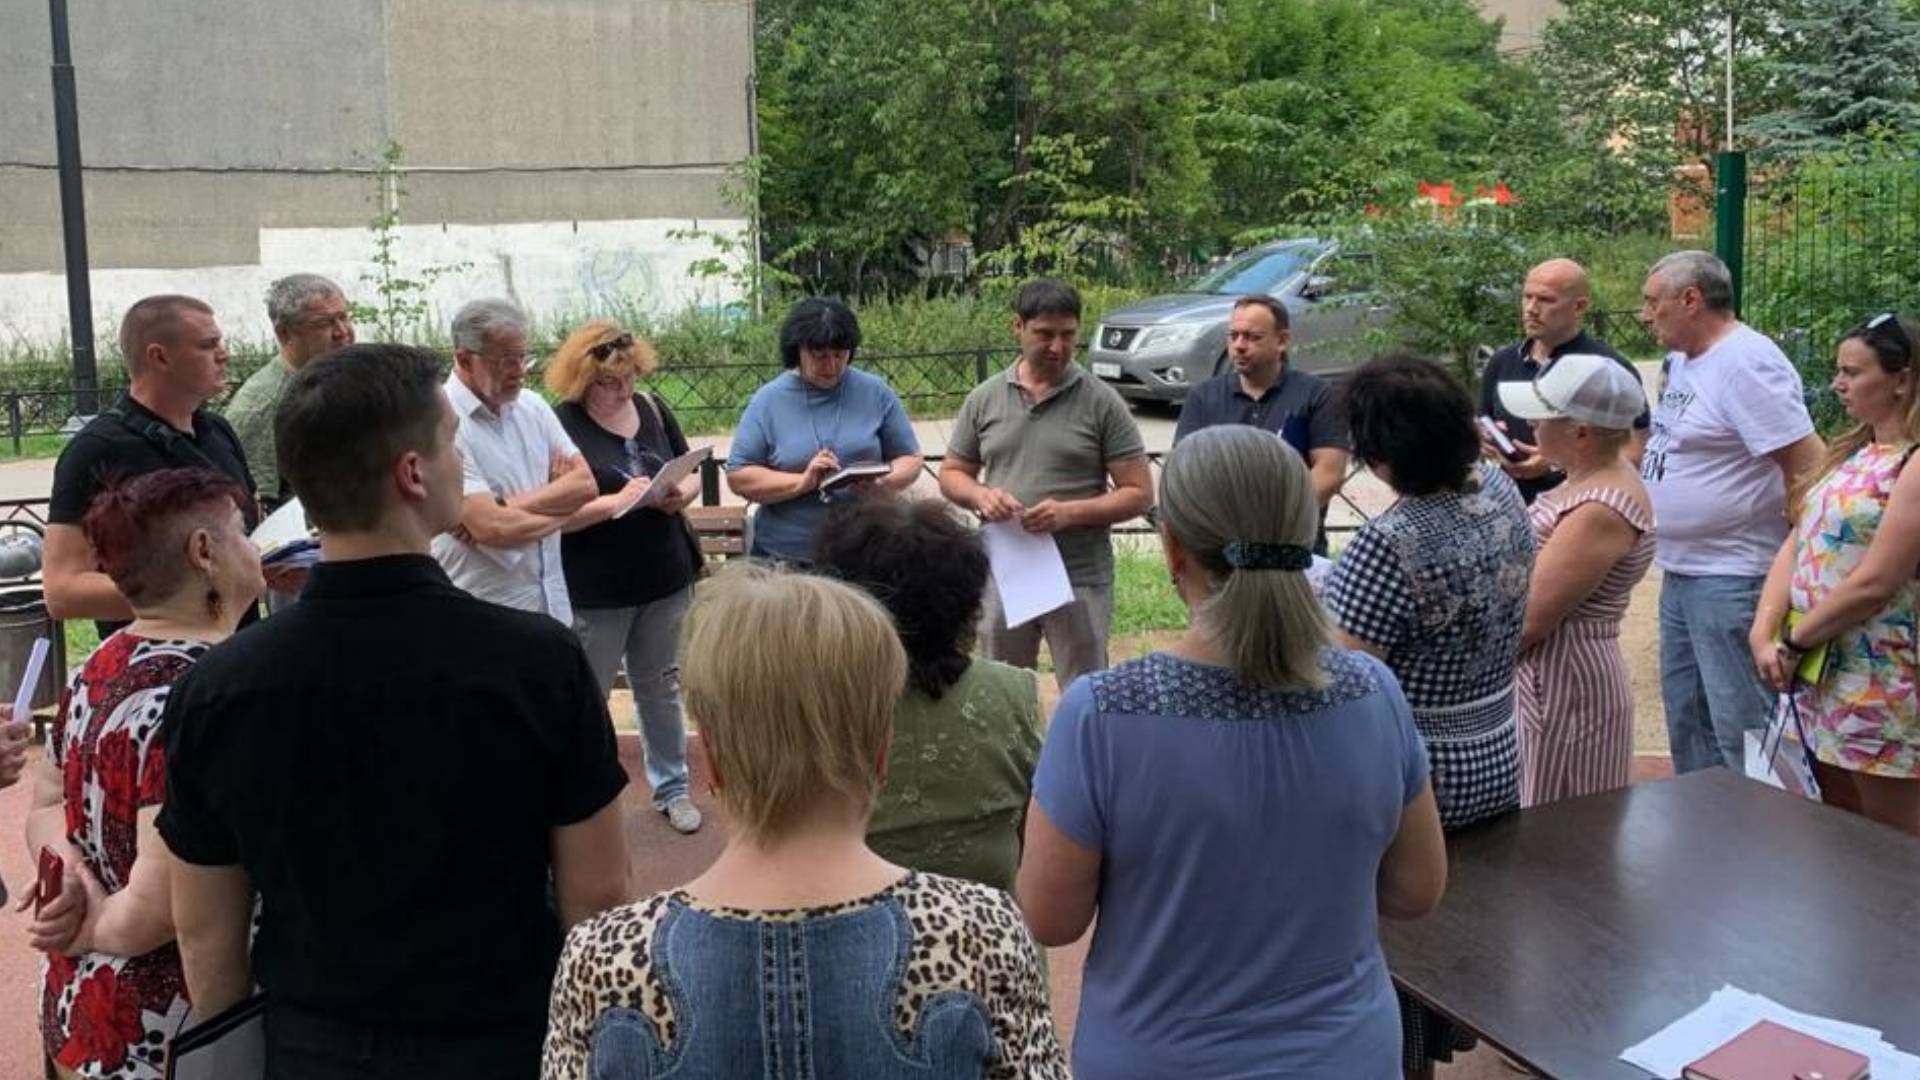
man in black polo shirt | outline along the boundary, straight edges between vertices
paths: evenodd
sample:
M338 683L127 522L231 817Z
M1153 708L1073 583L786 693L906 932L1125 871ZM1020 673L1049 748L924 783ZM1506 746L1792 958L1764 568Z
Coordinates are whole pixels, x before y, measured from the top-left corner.
M45 595L50 614L57 619L93 618L103 638L133 618L133 612L99 564L80 524L96 496L108 483L168 468L197 467L215 469L242 485L250 497L243 511L249 531L259 523L254 487L238 437L224 419L202 408L225 386L228 355L211 308L197 298L160 294L137 301L122 319L118 341L131 383L125 396L91 421L66 444L55 466L45 550ZM284 589L289 582L270 575L269 583Z
M1566 478L1538 454L1531 423L1508 412L1501 403L1497 386L1504 381L1527 381L1535 378L1563 354L1591 354L1609 357L1640 377L1634 366L1606 343L1583 332L1582 322L1592 300L1587 274L1577 261L1558 257L1539 264L1528 273L1523 290L1522 319L1526 337L1497 351L1483 370L1479 399L1480 413L1500 423L1525 457L1518 461L1509 460L1488 443L1485 451L1512 476L1528 504L1538 495L1559 485ZM1645 412L1634 423L1633 438L1625 452L1637 466L1648 437L1650 416Z
M1286 354L1290 343L1290 320L1283 303L1266 296L1245 296L1236 301L1229 322L1228 353L1231 369L1194 387L1184 399L1173 443L1201 429L1221 424L1243 424L1259 427L1279 435L1306 461L1323 517L1330 501L1344 483L1351 447L1342 409L1337 408L1327 383L1313 374L1291 368Z
M573 632L549 617L486 603L455 587L428 553L430 539L460 521L463 465L453 440L457 424L432 353L398 345L356 345L311 363L293 378L275 417L281 470L319 532L323 552L301 602L213 649L175 687L162 720L167 749L167 796L157 828L175 857L171 901L193 1011L208 1018L243 998L255 980L267 995L267 1074L283 1080L383 1077L523 1080L538 1074L551 978L565 927L630 898L619 796L626 783L604 699ZM256 889L262 912L250 957L247 933Z

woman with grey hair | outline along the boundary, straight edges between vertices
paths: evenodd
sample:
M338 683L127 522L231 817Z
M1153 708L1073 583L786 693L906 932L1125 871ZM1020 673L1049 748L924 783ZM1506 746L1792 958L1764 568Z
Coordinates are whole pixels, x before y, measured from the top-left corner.
M1320 517L1306 468L1296 452L1265 431L1221 425L1183 439L1167 459L1159 500L1166 562L1192 622L1170 648L1075 681L1056 708L1035 779L1017 891L1027 920L1042 945L1065 946L1093 925L1072 1059L1077 1075L1306 1075L1388 1080L1400 1074L1398 1009L1378 939L1378 917L1417 918L1438 903L1446 878L1444 847L1424 749L1406 701L1385 664L1363 653L1332 648L1321 609L1305 578Z

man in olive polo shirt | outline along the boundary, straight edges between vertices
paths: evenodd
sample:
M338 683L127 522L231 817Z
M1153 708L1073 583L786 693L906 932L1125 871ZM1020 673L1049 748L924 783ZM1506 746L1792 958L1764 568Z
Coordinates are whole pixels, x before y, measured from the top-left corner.
M1152 505L1151 480L1141 434L1117 391L1088 376L1073 362L1082 300L1071 284L1044 278L1024 284L1014 299L1014 327L1021 358L1003 374L989 379L971 391L954 422L939 479L943 496L990 523L1017 519L1028 532L1054 535L1075 595L1074 602L1013 629L1007 627L996 590L988 588L981 628L981 647L993 660L1035 668L1040 642L1046 640L1061 691L1082 673L1105 668L1113 610L1113 560L1109 526L1145 514Z

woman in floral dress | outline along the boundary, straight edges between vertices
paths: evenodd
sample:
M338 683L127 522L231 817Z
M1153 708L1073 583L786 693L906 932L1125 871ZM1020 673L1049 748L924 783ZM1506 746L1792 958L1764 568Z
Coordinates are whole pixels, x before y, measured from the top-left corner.
M41 1021L45 1050L60 1077L149 1079L164 1077L169 1043L185 1019L188 1005L169 901L166 855L153 823L164 794L161 718L171 688L213 644L227 637L264 588L257 551L243 529L238 486L208 469L172 469L145 475L98 495L82 525L103 567L134 610L135 621L103 641L71 679L39 770L27 837L35 857L44 846L62 857L68 870L66 888L86 891L86 916L65 948L47 955Z
M1794 491L1795 526L1771 569L1749 637L1758 669L1777 689L1791 689L1816 760L1814 768L1823 800L1920 837L1920 710L1916 710L1917 616L1920 612L1920 471L1905 469L1920 434L1920 396L1914 366L1920 323L1891 313L1875 317L1848 334L1839 346L1833 388L1858 425L1835 442L1821 467ZM1793 676L1804 655L1825 645L1827 669L1807 686ZM1784 627L1790 609L1799 617L1790 630Z

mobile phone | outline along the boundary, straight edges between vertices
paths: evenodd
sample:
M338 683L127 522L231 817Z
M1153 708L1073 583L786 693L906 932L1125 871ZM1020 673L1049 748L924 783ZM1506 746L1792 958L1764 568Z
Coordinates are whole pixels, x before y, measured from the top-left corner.
M1501 427L1492 418L1483 415L1478 418L1478 423L1483 433L1502 455L1510 461L1518 462L1526 459L1527 455L1519 450L1517 446Z
M37 919L43 906L59 896L64 888L64 860L49 847L42 846L39 858L39 872L34 894L34 913Z

